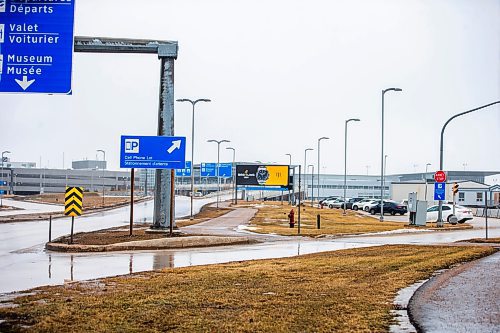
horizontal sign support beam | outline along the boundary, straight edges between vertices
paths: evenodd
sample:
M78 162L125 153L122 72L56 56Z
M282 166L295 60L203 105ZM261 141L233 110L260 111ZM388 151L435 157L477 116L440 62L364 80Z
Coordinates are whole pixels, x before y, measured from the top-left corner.
M154 54L158 54L159 57L166 57L177 58L178 48L178 43L174 41L144 40L136 39L111 38L99 37L94 37L76 36L74 42L74 51L77 52L102 53L133 53Z

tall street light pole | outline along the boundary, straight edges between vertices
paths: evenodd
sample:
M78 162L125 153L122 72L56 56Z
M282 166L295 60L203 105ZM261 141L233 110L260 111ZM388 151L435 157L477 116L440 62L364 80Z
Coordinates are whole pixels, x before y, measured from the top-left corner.
M343 205L343 214L345 217L346 213L346 190L347 186L346 182L347 166L347 128L348 123L352 121L358 122L361 120L356 118L352 118L345 121L345 141L344 160L344 192L343 198L344 196Z
M295 197L294 189L294 185L295 179L293 179L293 183L291 184L292 186L293 199L292 201L292 196L289 189L289 204L293 205ZM292 166L292 155L288 153L287 152L286 156L289 156L289 173ZM293 168L293 175L295 171L295 168Z
M314 181L314 166L313 164L309 164L308 167L311 167L312 171L311 169L311 207L313 207L314 199L314 191L313 187Z
M388 155L386 155L388 154L384 155L384 181L382 185L383 185L383 190L384 195L382 199L384 199L385 195L385 180L387 164L387 159Z
M444 148L443 150L444 132L446 127L450 121L460 116L476 111L486 108L493 105L498 104L500 103L500 101L496 101L479 107L477 108L460 113L457 114L448 119L443 126L441 131L440 144L440 170L443 170L444 166L443 165L443 154ZM439 204L438 217L437 225L438 227L442 227L443 226L442 215L442 202L443 201L439 200Z
M188 102L192 104L192 122L191 153L191 184L190 207L190 220L193 220L193 209L194 187L194 136L195 130L194 132L195 126L194 128L195 120L195 105L199 102L211 102L211 100L209 99L199 99L192 101L194 100L188 99L178 99L175 101L180 102ZM201 166L200 168L200 174L201 172Z
M424 199L427 203L427 191L428 193L427 184L427 176L428 168L431 164L432 163L428 163L426 164L425 173L425 194Z
M384 221L383 204L383 194L384 188L383 190L384 178L384 99L385 93L391 91L400 92L403 90L399 88L389 88L387 89L382 90L382 115L381 120L382 118L381 125L381 195L380 206L381 204L380 221L382 222Z
M320 168L321 170L320 161L320 144L321 140L327 140L330 138L326 137L322 137L318 139L318 151L317 170L317 187L318 185L317 192L317 197L319 203L320 195Z
M102 184L102 205L104 206L105 201L104 197L105 193L104 182L104 170L105 170L104 166L106 159L106 154L104 150L99 149L97 152L102 152L103 154L103 161L102 178L101 182Z
M207 142L212 142L217 143L217 150L218 148L217 159L216 172L218 189L217 190L217 199L216 208L219 209L219 204L220 184L219 168L220 160L220 144L225 142L228 143L231 141L227 140L207 140Z
M306 177L307 169L307 152L309 151L313 151L313 149L311 148L306 148L304 154L304 196L306 201L307 199L307 181Z
M3 187L4 177L4 156L5 154L9 154L12 152L8 151L3 151L1 154L1 178L2 184L1 184ZM0 194L0 207L3 207L3 196L4 190L2 190Z
M233 176L233 183L234 199L234 203L236 206L237 202L237 198L236 179L236 175L235 156L235 148L231 147L226 147L227 150L232 150L233 152L232 168Z

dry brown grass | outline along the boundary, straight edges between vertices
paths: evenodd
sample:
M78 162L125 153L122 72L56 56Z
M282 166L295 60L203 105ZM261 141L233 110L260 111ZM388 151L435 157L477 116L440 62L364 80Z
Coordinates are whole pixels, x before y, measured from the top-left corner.
M347 216L342 216L343 210L339 209L318 208L307 206L302 206L301 215L301 235L314 236L329 234L330 235L340 235L387 231L405 228L404 223L392 222L380 222L374 219L351 210L347 210ZM298 212L297 207L293 207L295 214L295 228L290 228L287 215L292 207L286 204L282 205L278 202L274 203L267 202L256 204L259 210L251 222L251 226L257 227L251 231L262 233L274 233L282 235L297 235L298 221ZM318 213L321 217L321 229L317 229L316 222Z
M92 209L107 208L125 204L130 203L130 197L120 197L104 196L104 203L101 195L97 193L89 192L84 192L83 199L83 209ZM29 200L44 203L55 204L59 204L64 205L64 193L53 193L49 194L45 194L33 196L29 196ZM135 200L139 199L139 197L136 197Z
M116 227L90 232L86 232L78 233L73 236L73 244L80 245L106 245L124 242L155 239L168 237L164 234L160 233L146 233L148 227L140 226L134 226L133 231L133 235L129 237L129 231L128 227ZM221 216L232 210L228 208L222 208L218 209L208 206L212 204L208 204L201 208L199 213L195 215L193 220L184 220L176 221L177 226L181 227L198 223L205 221L209 219ZM57 243L69 243L69 236L66 236L59 239ZM175 234L175 236L184 236L181 234Z
M222 216L233 210L234 209L228 208L219 208L211 207L212 203L211 203L202 207L199 213L195 215L193 220L185 219L180 220L176 221L176 226L183 227L199 223L215 218Z
M500 238L498 237L496 238L487 238L489 239L482 238L468 239L470 240L463 241L461 242L479 243L491 243L495 244L500 243Z
M392 302L397 291L417 281L428 277L436 270L493 253L493 248L477 247L409 246L395 245L313 254L299 257L172 269L59 286L38 288L35 295L16 298L16 308L0 308L0 331L73 332L158 332L163 331L198 332L385 332L393 321L390 311L393 307Z

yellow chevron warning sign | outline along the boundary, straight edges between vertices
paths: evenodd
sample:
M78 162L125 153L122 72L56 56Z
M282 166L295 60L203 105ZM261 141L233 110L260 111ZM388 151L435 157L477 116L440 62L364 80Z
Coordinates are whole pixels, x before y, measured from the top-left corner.
M65 215L73 217L82 215L83 199L83 187L66 187L65 198Z

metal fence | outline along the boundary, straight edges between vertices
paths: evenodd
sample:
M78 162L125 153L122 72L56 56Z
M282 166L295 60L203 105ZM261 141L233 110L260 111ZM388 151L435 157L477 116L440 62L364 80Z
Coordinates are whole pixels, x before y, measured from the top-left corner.
M500 218L500 209L488 209L487 211L488 217L495 218ZM480 217L485 217L485 208L477 208L475 212L474 213L475 216Z

